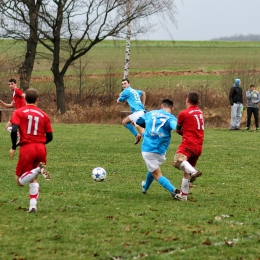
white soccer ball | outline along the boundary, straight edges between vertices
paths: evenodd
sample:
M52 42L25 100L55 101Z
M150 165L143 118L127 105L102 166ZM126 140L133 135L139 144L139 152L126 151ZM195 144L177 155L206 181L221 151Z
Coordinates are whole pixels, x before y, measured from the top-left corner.
M105 169L101 167L97 167L93 169L91 175L94 180L98 182L104 181L106 178L107 174Z

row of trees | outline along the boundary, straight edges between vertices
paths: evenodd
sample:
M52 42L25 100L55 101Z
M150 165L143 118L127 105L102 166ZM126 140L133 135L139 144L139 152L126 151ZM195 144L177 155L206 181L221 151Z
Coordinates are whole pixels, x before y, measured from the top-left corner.
M174 23L174 17L176 8L174 4L174 0L0 0L0 6L1 24L0 33L0 37L26 41L27 47L24 59L19 69L20 85L23 90L29 88L32 73L37 52L37 45L40 44L46 48L45 57L49 59L50 55L52 60L52 65L51 69L56 87L57 105L57 109L62 113L66 112L64 77L69 67L73 62L86 54L97 44L109 37L118 38L124 38L128 35L128 43L127 47L130 55L130 38L148 32L152 25L149 20L152 15L157 14L166 14L170 21ZM126 61L129 63L129 56Z

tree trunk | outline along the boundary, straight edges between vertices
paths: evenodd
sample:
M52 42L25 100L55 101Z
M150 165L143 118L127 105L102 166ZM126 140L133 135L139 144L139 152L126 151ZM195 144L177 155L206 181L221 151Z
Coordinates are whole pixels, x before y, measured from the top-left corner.
M64 80L64 76L60 74L54 74L54 81L56 88L57 106L57 111L58 111L62 114L64 114L66 111L65 93Z
M35 58L36 54L37 44L37 39L33 37L30 37L27 41L27 49L25 57L25 59L22 64L18 71L20 79L20 88L24 91L30 87L31 74L32 74Z
M24 61L18 71L20 79L20 86L23 91L24 91L30 87L30 82L35 60L37 48L38 40L37 29L38 31L38 16L40 7L42 3L42 1L38 1L34 2L34 0L30 0L25 3L27 5L29 12L29 23L28 27L29 31L29 37L27 41L27 48Z
M130 60L130 46L131 30L130 26L129 24L127 29L126 44L125 58L124 71L124 77L123 77L124 79L128 78L129 74Z
M125 58L124 71L124 77L122 78L127 79L129 76L130 58L130 48L131 30L131 23L129 22L127 26L126 44ZM129 0L126 7L126 13L128 18L131 10L131 0Z

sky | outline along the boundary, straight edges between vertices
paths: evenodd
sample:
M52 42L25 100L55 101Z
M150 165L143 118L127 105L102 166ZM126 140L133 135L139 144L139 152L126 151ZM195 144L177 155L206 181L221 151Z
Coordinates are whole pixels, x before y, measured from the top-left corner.
M140 39L159 40L195 40L210 40L214 38L229 37L236 35L250 35L248 34L260 35L260 0L175 0L175 4L177 8L177 12L176 16L177 26L171 25L167 25L165 29L164 21L159 20L158 16L152 18L152 21L157 24L156 28L157 28L156 32L150 33L147 35L140 37Z

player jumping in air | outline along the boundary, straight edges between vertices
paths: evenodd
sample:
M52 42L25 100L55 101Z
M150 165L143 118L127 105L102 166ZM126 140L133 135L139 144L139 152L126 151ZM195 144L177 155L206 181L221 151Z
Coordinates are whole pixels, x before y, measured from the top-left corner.
M141 139L141 136L136 130L132 124L136 124L137 119L143 115L144 115L145 111L144 104L145 106L146 94L141 90L136 90L131 87L128 79L123 79L122 82L122 88L123 90L117 100L117 103L127 101L130 107L131 111L132 114L123 119L122 123L135 137L135 144L139 143Z

